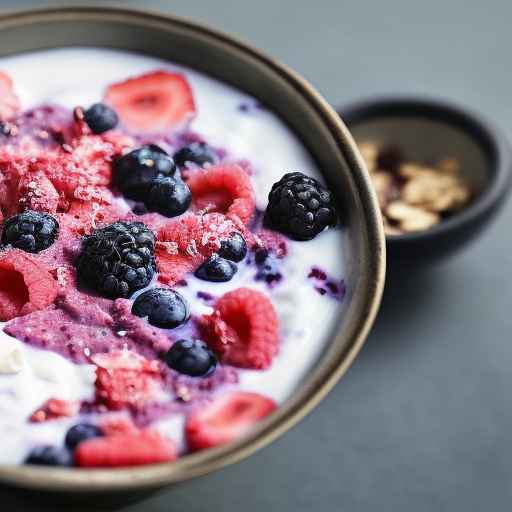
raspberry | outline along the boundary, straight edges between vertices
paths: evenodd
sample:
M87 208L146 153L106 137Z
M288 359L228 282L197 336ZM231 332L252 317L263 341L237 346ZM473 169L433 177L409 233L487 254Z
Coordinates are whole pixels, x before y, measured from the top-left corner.
M164 437L158 433L146 430L138 433L129 433L103 437L99 437L85 441L79 444L75 452L75 463L81 467L118 467L133 466L174 461L177 457L176 445L171 439Z
M128 407L139 408L148 403L157 401L163 394L162 381L157 365L134 353L126 351L118 351L105 355L97 355L92 360L99 366L96 370L96 397L98 402L104 404L109 410L118 410Z
M27 210L33 210L41 212L56 213L59 202L59 194L49 179L40 171L26 173L20 179L18 185L18 194L17 205L19 211Z
M251 218L255 208L255 200L253 188L248 174L241 167L235 165L231 166L217 166L191 173L187 182L193 196L193 204L196 210L213 211L223 213L230 217L236 216L246 225Z
M243 368L264 369L270 367L273 357L278 353L279 331L278 318L271 302L263 293L249 288L239 288L223 295L215 304L213 314L203 316L200 320L200 327L205 339L212 349L218 353L222 362Z
M203 405L192 412L187 419L185 429L186 437L189 448L193 451L210 448L231 442L246 434L256 423L268 415L276 409L275 401L256 393L244 392L233 392L221 395L209 404Z
M155 252L159 270L159 278L161 282L173 286L182 279L186 273L192 272L214 253L220 250L222 241L229 239L233 233L243 232L244 237L248 237L245 229L240 223L221 214L213 213L212 214L200 215L188 214L177 220L166 223L159 231L157 235L157 246Z
M58 294L58 285L47 268L42 264L35 257L16 249L0 252L0 321L7 321L18 316L27 314L37 310L43 309L52 304Z
M267 252L272 253L278 258L282 258L286 256L288 252L288 240L282 235L280 233L262 228L255 233L253 250L257 251L263 249L267 250Z

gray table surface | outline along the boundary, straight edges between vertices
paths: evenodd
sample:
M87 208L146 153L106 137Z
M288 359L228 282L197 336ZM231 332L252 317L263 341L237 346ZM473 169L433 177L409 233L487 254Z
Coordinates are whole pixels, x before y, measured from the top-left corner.
M512 205L508 206L489 230L469 250L423 275L403 275L401 281L389 283L379 317L366 345L352 368L323 403L302 423L271 446L243 462L123 510L127 512L186 511L313 511L509 511L512 500L512 410L510 398L512 359L511 327L512 275L510 268ZM143 1L117 2L125 7L142 5L206 22L249 41L304 74L334 105L373 94L403 92L438 95L459 101L489 116L511 136L512 131L510 2L461 0L399 1L267 1ZM75 2L13 1L0 1L0 7L70 5ZM41 510L2 494L0 500L2 510Z

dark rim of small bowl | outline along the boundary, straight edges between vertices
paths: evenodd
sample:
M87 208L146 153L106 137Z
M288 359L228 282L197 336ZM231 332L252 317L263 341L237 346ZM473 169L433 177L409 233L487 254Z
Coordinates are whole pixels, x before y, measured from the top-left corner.
M388 117L403 117L426 118L452 125L465 132L481 146L488 161L488 184L468 206L452 216L444 220L434 227L427 230L399 235L386 235L386 239L393 243L405 243L433 237L446 233L455 228L469 225L476 219L487 212L504 199L511 184L512 154L510 144L501 130L480 115L472 111L448 101L424 97L402 96L386 96L359 101L339 107L336 110L350 130L352 126L374 119Z

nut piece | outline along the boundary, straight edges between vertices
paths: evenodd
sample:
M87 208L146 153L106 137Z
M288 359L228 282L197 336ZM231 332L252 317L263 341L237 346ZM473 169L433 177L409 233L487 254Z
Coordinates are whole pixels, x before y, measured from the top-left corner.
M367 164L383 215L384 226L386 234L397 235L407 232L429 229L447 216L466 206L471 199L471 191L460 172L459 162L453 158L444 158L434 166L406 160L398 147L382 148L371 142L360 144L360 150Z

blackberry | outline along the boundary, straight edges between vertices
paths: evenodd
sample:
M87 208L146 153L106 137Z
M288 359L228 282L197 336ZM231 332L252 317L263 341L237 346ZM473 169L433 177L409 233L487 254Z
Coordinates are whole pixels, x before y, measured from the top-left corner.
M58 447L50 445L42 445L34 448L29 454L25 460L26 464L49 466L72 466L72 456L68 451Z
M244 259L247 253L247 245L245 240L241 234L235 232L228 239L222 240L218 255L224 258L235 262L239 262Z
M117 125L119 120L116 112L108 106L102 103L95 103L84 112L84 118L87 124L94 134L100 134L112 129Z
M179 293L167 288L154 288L144 292L137 297L132 306L132 314L143 318L147 317L149 323L157 327L170 329L175 328L185 323L189 317L189 310L186 301Z
M202 340L186 340L182 339L175 342L165 356L165 360L168 366L180 373L195 377L210 375L215 369L217 364L217 359L215 355Z
M84 238L82 242L82 250L77 262L78 277L83 284L95 290L105 297L111 298L128 297L137 290L146 287L150 282L156 270L154 255L155 241L155 235L142 222L123 222L119 221L100 229L96 229L90 236Z
M199 166L203 166L205 163L209 163L213 164L217 161L217 157L213 149L204 142L195 142L183 147L174 154L173 158L176 164L180 167L185 167L187 162L193 163Z
M180 178L166 177L159 177L153 181L149 188L145 204L151 210L168 217L172 217L180 215L189 209L192 199L191 193L187 185Z
M236 264L215 254L214 254L204 262L195 272L196 277L202 280L213 282L226 282L231 280L237 271L237 267Z
M124 155L116 160L113 167L115 184L125 196L131 199L145 201L147 197L147 193L149 188L156 178L162 177L173 176L176 172L176 166L173 160L163 149L156 145L155 144L145 145Z
M315 179L298 172L286 173L278 182L273 185L269 196L269 201L264 218L264 223L266 227L279 231L293 239L302 241L311 240L328 226L336 225L336 213L331 193L326 189Z
M13 216L4 221L1 240L2 245L9 245L27 252L34 253L38 253L48 248L54 243L58 236L59 232L59 225L56 219L47 213L26 210L22 213Z
M102 430L98 426L90 424L84 423L79 423L70 428L67 432L65 438L65 444L69 449L73 450L82 442L93 438L100 437L104 435Z

